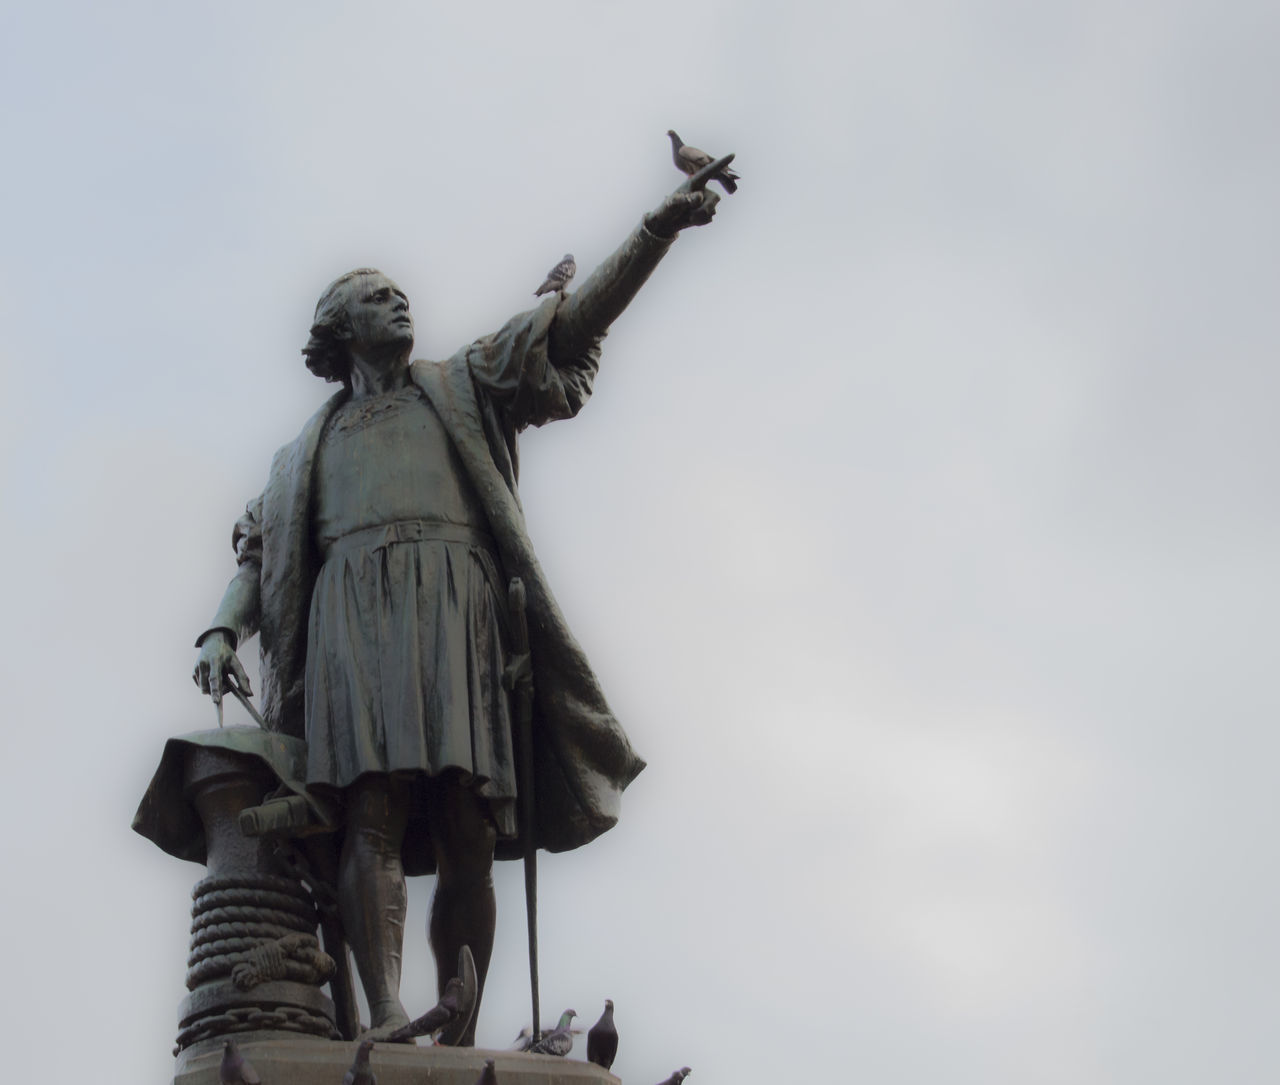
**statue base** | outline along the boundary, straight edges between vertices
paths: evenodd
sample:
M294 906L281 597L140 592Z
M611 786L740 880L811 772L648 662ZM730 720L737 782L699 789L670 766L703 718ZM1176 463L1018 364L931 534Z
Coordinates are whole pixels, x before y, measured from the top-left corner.
M486 1059L493 1058L500 1085L620 1085L619 1079L600 1067L577 1059L500 1050L397 1044L377 1044L371 1054L371 1067L380 1085L475 1085ZM331 1085L342 1080L353 1059L358 1044L279 1033L251 1033L237 1038L240 1051L269 1085ZM219 1067L222 1056L222 1040L212 1038L183 1049L177 1060L173 1085L219 1085Z

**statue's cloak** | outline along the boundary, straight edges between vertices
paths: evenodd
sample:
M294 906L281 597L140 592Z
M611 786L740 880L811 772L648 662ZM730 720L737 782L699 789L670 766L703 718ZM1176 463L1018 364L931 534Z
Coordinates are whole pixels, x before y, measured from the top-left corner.
M525 427L575 415L590 394L599 358L598 340L575 358L553 360L547 342L558 299L550 297L543 305L508 322L499 332L473 343L444 362L413 362L410 376L431 402L456 448L485 511L506 577L521 577L526 588L534 690L533 722L537 845L559 852L585 844L617 822L621 792L644 767L608 706L598 682L555 601L529 539L517 490L517 432ZM304 739L304 672L310 598L321 560L312 535L311 510L317 453L326 424L348 393L336 395L308 421L299 437L276 454L264 492L237 524L233 539L240 560L245 594L259 594L263 714L271 729ZM499 841L499 857L519 857L519 839ZM429 858L416 859L408 841L405 858L408 871L430 867ZM229 614L214 621L243 636L251 631Z

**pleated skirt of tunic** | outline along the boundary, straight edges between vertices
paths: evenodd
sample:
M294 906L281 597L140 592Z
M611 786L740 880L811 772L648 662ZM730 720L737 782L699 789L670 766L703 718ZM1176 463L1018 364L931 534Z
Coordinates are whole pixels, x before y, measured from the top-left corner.
M500 683L505 661L501 581L493 555L481 545L436 539L332 547L320 571L311 602L306 673L308 784L344 790L364 773L406 774L417 783L449 773L470 784L486 802L500 836L516 835L516 776L508 695Z

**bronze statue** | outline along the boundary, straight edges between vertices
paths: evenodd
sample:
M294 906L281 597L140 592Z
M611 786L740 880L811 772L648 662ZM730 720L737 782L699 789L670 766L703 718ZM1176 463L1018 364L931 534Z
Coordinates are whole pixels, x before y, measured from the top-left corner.
M264 490L233 527L238 569L209 628L199 636L195 680L219 705L225 692L249 693L235 647L257 631L261 638L262 712L267 728L306 740L306 787L342 810L337 883L338 909L371 1010L368 1039L383 1039L410 1022L399 996L407 874L438 873L428 930L442 996L464 945L473 952L481 992L492 949L495 915L491 862L521 855L522 842L560 852L586 843L615 824L621 792L644 767L612 713L550 592L526 534L517 488L517 435L523 428L575 416L592 391L602 339L683 228L710 221L718 197L704 188L723 158L668 196L573 295L560 286L538 305L440 363L409 361L415 335L407 297L390 278L372 269L355 270L332 283L320 298L304 355L311 371L343 387L276 455ZM502 682L514 641L506 588L515 577L525 584L533 686L531 777L536 808L531 827L515 815L521 752L513 739L513 710ZM458 1043L473 1043L473 1019Z

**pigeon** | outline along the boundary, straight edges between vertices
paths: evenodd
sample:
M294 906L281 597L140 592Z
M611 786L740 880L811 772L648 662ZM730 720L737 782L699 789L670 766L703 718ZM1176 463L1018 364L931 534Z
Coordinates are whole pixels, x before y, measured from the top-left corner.
M389 1042L406 1042L420 1036L434 1035L456 1018L461 1009L464 985L463 978L455 977L448 981L444 994L436 1005L425 1014L396 1030L387 1038Z
M604 1011L599 1019L587 1033L587 1057L589 1061L607 1070L611 1068L617 1052L618 1042L618 1035L613 1019L614 1005L611 999L606 999Z
M563 1057L569 1053L573 1045L573 1036L570 1024L572 1018L576 1016L576 1011L568 1008L561 1016L556 1028L544 1034L530 1049L533 1053L553 1055Z
M476 1085L497 1085L498 1081L495 1068L495 1060L487 1058L480 1076L477 1080Z
M691 1068L684 1067L673 1072L670 1077L659 1085L680 1085L691 1072Z
M227 1039L224 1043L223 1054L219 1069L219 1074L222 1085L261 1085L261 1078L250 1062L240 1053L234 1039Z
M376 1077L371 1068L369 1055L374 1045L374 1041L366 1040L359 1043L352 1065L346 1072L343 1079L343 1085L376 1085Z
M565 289L576 273L576 263L572 254L568 252L562 260L553 267L548 273L545 280L535 292L535 297L555 291L561 291Z
M673 160L677 168L690 177L694 176L699 170L715 161L715 157L700 149L683 143L674 130L667 130L672 143ZM729 193L736 193L739 175L726 166L710 178L716 181Z
M533 1043L533 1029L529 1026L524 1026L506 1050L521 1052L529 1051ZM544 1026L540 1035L544 1036L553 1031L555 1026ZM581 1034L582 1028L569 1028L570 1034L575 1036Z

